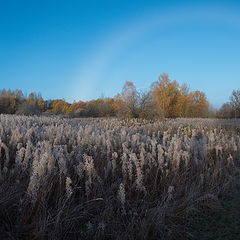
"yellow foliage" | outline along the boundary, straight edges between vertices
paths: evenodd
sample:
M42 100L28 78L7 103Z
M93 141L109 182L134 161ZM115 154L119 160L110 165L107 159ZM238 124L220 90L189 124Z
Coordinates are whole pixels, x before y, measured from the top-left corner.
M205 94L199 91L188 93L188 88L184 83L181 87L176 81L171 81L168 76L169 75L165 74L160 75L159 79L153 86L152 92L155 102L155 106L160 115L167 117L206 117L208 113L209 104L206 98Z

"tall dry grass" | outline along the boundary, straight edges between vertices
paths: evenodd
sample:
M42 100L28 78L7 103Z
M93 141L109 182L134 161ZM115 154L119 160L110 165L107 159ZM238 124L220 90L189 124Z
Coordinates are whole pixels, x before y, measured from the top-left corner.
M31 117L0 115L0 239L155 239L176 237L180 239L187 239L185 226L188 220L188 212L193 208L222 208L218 198L235 188L239 183L240 129L239 125L240 121L234 120L180 119L160 121L103 119L63 119L55 117Z

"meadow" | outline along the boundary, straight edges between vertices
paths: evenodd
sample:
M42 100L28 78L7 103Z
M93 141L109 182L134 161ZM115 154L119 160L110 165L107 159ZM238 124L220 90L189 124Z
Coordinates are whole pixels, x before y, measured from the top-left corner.
M201 216L213 215L226 210L222 200L239 190L240 176L240 120L208 119L164 119L156 121L139 119L94 118L74 118L31 116L33 117L1 114L0 119L0 239L130 239L200 239L198 221ZM237 231L233 230L227 239L237 239ZM213 237L207 239L222 239Z

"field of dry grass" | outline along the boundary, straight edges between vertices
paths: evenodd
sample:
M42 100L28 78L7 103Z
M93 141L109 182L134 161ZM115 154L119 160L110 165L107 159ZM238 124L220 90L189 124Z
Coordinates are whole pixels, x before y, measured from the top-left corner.
M200 236L198 224L202 222L199 219L204 212L224 212L225 207L221 200L238 189L240 177L240 120L188 119L177 119L157 121L104 119L68 119L53 117L30 117L6 115L0 115L0 239L7 239L152 239L197 239L196 235ZM208 239L221 239L212 237Z

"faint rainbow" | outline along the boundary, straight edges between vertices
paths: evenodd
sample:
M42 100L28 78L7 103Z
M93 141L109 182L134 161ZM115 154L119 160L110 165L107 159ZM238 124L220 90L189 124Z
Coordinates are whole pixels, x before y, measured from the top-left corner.
M201 7L174 9L176 10L168 10L164 9L160 10L152 10L139 19L136 19L124 24L118 30L111 34L102 41L89 52L89 57L85 60L85 64L79 66L71 91L72 99L85 100L89 99L89 96L93 89L97 88L99 83L103 81L109 67L110 63L116 59L122 51L130 46L142 36L150 33L153 31L158 31L162 28L170 27L176 24L192 24L198 22L196 21L230 25L228 26L240 27L240 17L236 10L228 7L223 8L201 6Z

